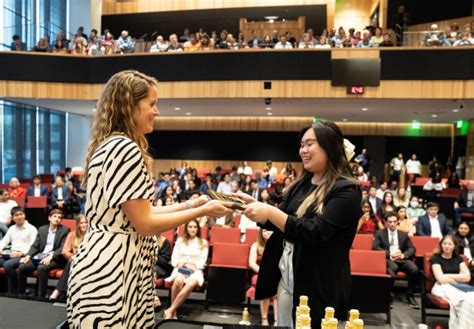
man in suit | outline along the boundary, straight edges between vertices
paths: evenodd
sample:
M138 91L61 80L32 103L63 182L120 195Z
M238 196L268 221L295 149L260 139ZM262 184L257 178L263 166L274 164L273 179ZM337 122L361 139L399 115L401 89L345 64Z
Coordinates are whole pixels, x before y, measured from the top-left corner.
M55 186L51 189L51 204L52 208L56 208L61 210L66 216L71 216L71 195L69 187L65 183L65 179L61 176L56 176L55 182Z
M251 47L257 47L257 48L263 43L262 39L258 38L258 32L254 30L252 30L252 39L248 42L248 46Z
M461 213L474 213L474 181L469 181L467 187L467 191L466 189L461 192L454 203L454 212L455 210L454 219L454 224L456 228L462 222Z
M18 294L24 294L26 289L26 283L28 274L35 270L38 270L38 297L45 297L47 289L48 272L54 269L62 268L66 265L66 260L62 255L62 250L67 236L70 230L60 224L63 214L61 210L57 209L53 209L50 213L48 218L50 223L39 228L35 241L25 256L20 259L20 263L18 275Z
M439 205L435 202L429 202L427 205L427 212L425 216L420 216L416 225L416 236L427 236L436 237L440 239L445 235L451 233L447 223L447 220L444 214L439 214Z
M400 271L404 273L408 276L408 286L406 298L410 307L418 309L419 305L414 298L414 291L418 278L419 272L417 266L410 260L414 255L416 250L407 234L398 230L397 231L398 219L397 213L393 212L387 212L385 216L385 220L387 224L387 228L376 231L372 249L385 251L387 260L387 271L391 276L392 278L396 278L398 272Z
M33 185L29 186L28 191L28 196L37 197L43 196L47 196L48 193L47 188L45 185L41 184L41 179L39 175L35 175L33 178Z
M370 203L373 211L375 213L377 213L377 210L380 206L382 202L382 199L378 198L377 195L377 189L376 187L372 185L369 190L368 196L366 200L363 200Z

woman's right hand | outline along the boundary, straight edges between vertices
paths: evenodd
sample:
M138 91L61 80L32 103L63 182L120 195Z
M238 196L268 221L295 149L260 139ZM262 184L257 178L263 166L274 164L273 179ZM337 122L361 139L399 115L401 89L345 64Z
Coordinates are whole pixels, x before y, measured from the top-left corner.
M233 203L229 202L224 202L217 200L212 200L203 205L207 216L212 217L222 217L227 215L233 212L231 208Z
M232 193L232 196L236 197L242 200L246 203L249 204L255 202L257 202L257 200L253 198L253 197L248 194L240 192L238 193Z

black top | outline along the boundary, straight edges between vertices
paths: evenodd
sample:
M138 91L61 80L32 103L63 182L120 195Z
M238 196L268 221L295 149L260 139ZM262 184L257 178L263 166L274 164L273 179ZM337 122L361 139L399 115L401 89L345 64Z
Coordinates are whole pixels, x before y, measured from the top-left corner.
M157 257L157 261L156 265L157 275L158 278L164 278L168 277L171 273L173 268L172 269L171 262L171 246L169 241L165 238L164 238L162 246L159 249Z
M461 257L457 255L453 255L451 259L446 259L442 257L439 255L433 255L431 259L431 264L437 264L441 265L442 270L444 274L459 274L460 272L460 265L463 261L462 257Z
M311 310L312 328L320 328L321 320L324 315L324 307L331 306L335 308L337 318L342 320L347 318L351 286L351 276L349 258L349 251L356 232L357 226L361 213L360 207L361 195L359 184L345 179L339 179L333 189L326 194L322 215L315 215L313 207L309 207L303 218L296 218L295 212L308 194L315 188L310 179L301 182L285 197L280 206L281 210L288 214L284 232L282 232L267 220L265 227L274 231L267 243L261 262L256 291L256 299L270 298L276 294L281 275L278 265L283 251L283 239L294 242L293 265L294 277L293 314L299 302L299 296L308 295Z

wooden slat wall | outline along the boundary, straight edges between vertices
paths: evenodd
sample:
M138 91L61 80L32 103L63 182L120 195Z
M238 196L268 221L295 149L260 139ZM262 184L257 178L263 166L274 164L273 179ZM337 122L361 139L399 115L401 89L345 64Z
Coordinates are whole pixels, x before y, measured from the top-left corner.
M238 166L242 164L238 161L232 160L194 160L172 159L154 159L153 164L153 172L156 177L159 172L169 172L170 168L180 168L182 163L183 162L187 162L188 166L193 168L200 169L209 168L213 173L218 165L219 166L224 169L230 169L234 166ZM249 164L255 172L255 170L262 170L266 165L266 161L249 161ZM279 172L286 166L286 162L273 162L273 166L277 168ZM296 169L297 172L301 170L302 166L301 162L291 162L292 166Z
M300 40L305 32L305 17L299 17L297 21L290 21L288 20L284 22L281 21L277 21L273 23L265 22L248 22L246 18L241 18L239 22L239 27L240 31L244 34L246 40L252 40L252 30L259 31L259 38L263 39L267 35L271 36L273 31L276 30L278 31L280 35L287 31L291 31L296 40Z
M155 120L154 130L160 130L183 131L299 131L304 127L312 124L312 118L297 118L293 117L277 118L245 117L192 117L188 118L176 117L161 117ZM355 135L362 136L366 135L389 136L409 136L411 132L411 124L401 123L366 122L361 123L337 122L345 135ZM452 124L422 124L421 129L417 132L417 136L446 137L453 136Z
M184 1L172 0L129 0L125 1L109 0L102 0L102 15L125 14L137 13L158 12L189 10L212 9L235 8L249 8L256 7L279 6L316 5L333 4L336 0L281 0L277 1L265 0L188 0Z
M387 99L468 99L474 97L474 80L443 81L413 80L394 81L382 80L379 87L366 87L363 95L347 95L346 87L332 87L329 80L302 80L272 81L272 90L264 90L263 81L208 81L186 82L160 82L158 93L159 99L208 98L262 98L266 97L281 98L346 98L362 99L366 98ZM101 84L81 84L13 81L0 81L0 96L5 97L72 99L92 100L98 98L103 87Z
M431 29L431 25L433 24L437 24L439 29L443 31L446 27L450 27L453 23L457 23L462 33L464 25L468 25L472 26L474 23L474 16L470 16L468 17L463 17L459 18L433 22L415 25L412 25L408 27L408 31L412 32L421 31L430 31Z
M362 31L364 27L370 24L370 17L371 11L376 1L372 0L371 1L365 0L346 0L344 1L336 1L335 11L334 26L337 30L341 25L347 32L349 28L354 28L358 31Z

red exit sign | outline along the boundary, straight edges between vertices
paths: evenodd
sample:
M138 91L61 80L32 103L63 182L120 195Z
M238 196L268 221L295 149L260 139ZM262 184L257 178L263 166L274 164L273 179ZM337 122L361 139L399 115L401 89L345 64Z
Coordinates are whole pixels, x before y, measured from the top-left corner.
M347 87L347 94L354 94L359 95L364 93L364 87L362 86L355 86L351 87Z

